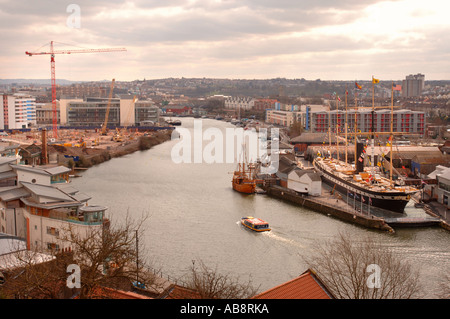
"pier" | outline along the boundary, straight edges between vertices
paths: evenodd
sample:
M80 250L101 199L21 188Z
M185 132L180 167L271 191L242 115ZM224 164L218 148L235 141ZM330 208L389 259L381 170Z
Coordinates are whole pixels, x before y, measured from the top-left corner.
M377 217L373 215L364 214L355 210L345 203L336 198L329 196L321 196L315 197L303 195L303 196L292 190L279 186L270 186L266 188L267 195L291 202L298 205L302 206L327 215L332 216L345 221L369 228L381 230L390 232L394 232L394 229L382 218Z
M337 197L331 195L327 189L323 188L322 195L317 197L304 195L298 193L290 189L276 185L265 187L267 195L287 201L300 206L305 207L320 213L337 218L341 220L368 228L391 232L395 232L394 228L430 227L439 226L449 231L448 224L436 216L405 216L395 217L395 215L377 216L368 212L368 208L365 204L363 209L359 210L346 203L344 199L339 196Z

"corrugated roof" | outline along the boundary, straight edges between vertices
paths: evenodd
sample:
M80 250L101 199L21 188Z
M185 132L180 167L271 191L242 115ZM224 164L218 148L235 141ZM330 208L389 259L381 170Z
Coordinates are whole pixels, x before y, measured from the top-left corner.
M29 171L32 172L45 175L49 175L51 176L69 172L72 170L68 168L63 166L50 167L36 166L36 167L24 165L11 165L11 167L16 169Z
M298 277L292 280L270 289L253 297L252 299L335 299L332 295L315 274L309 269Z
M17 158L13 157L9 157L5 156L6 157L1 156L0 159L0 165L3 164L13 162L17 162Z
M56 166L58 167L54 167L45 169L45 171L51 175L56 175L64 173L67 173L71 171L71 169L64 166Z
M4 172L0 173L0 180L6 179L8 178L17 177L17 174L13 171L6 171L8 172Z
M65 193L56 188L49 186L39 185L25 182L21 182L22 185L31 192L37 195L37 196L41 196L53 199L68 202L72 202L76 200Z
M306 169L297 169L296 168L295 173L300 177L306 174L307 175L309 176L312 181L321 181L321 178L319 174L314 171L313 171L309 169L305 170Z
M6 202L24 197L30 196L30 192L25 189L26 188L20 187L16 187L18 188L10 189L8 190L0 193L0 196L1 200Z

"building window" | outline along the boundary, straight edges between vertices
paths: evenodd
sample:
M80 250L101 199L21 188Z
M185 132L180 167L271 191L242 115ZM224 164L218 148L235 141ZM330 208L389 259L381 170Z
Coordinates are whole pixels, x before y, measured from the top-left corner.
M59 251L60 248L58 244L52 243L47 243L47 248L50 250L55 251Z
M55 236L59 236L59 230L56 228L47 226L47 234L53 235Z

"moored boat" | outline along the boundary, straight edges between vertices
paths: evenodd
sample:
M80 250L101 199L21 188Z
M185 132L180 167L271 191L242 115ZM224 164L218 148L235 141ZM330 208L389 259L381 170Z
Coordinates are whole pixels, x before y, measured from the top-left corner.
M388 180L379 176L372 176L368 173L358 173L350 169L346 169L343 162L319 157L313 160L313 164L316 169L321 175L323 182L337 191L344 197L350 198L350 200L364 203L364 204L402 214L406 206L410 200L412 195L418 191L416 188L407 186L395 186Z
M238 169L234 172L232 180L232 186L234 190L241 193L250 194L254 194L256 191L256 180L254 174L255 169L253 164L247 164L245 158L245 151L243 155L244 160L238 164Z
M265 221L259 218L257 218L250 216L246 216L248 217L242 217L241 220L241 224L247 228L257 232L269 231L272 229L268 226L270 225Z
M355 203L357 201L366 205L376 207L393 212L403 214L406 206L410 200L412 195L419 191L417 188L404 185L396 185L392 178L393 168L392 156L393 152L393 120L391 120L390 137L389 139L390 149L389 179L382 177L377 173L378 169L375 164L374 155L374 138L375 134L383 134L386 132L375 132L374 117L375 110L374 99L374 85L380 81L372 77L372 120L370 132L362 133L359 129L357 132L356 114L355 117L354 134L355 148L355 164L350 166L347 162L348 132L347 114L344 125L346 149L345 162L339 160L339 139L336 140L337 159L329 158L322 158L319 151L318 157L314 159L313 164L317 171L321 174L323 182L331 187L342 195L347 198L347 204L351 199ZM358 141L357 135L362 135L368 133L371 137L371 147L372 151L370 163L370 167L364 167L365 150L363 144ZM395 118L393 110L394 106L394 83L392 83L391 94L391 119ZM336 94L336 109L338 109L339 99ZM347 113L347 89L346 91L345 108ZM329 130L330 135L329 140L331 149L331 126ZM357 110L357 100L355 91L355 106ZM336 138L339 132L339 124L336 130ZM359 90L361 87L355 81L355 85ZM381 166L380 161L377 166Z
M248 178L246 174L242 174L241 172L237 171L234 174L232 182L232 186L234 190L240 192L240 193L251 194L255 193L256 189L256 184L255 180L251 179Z

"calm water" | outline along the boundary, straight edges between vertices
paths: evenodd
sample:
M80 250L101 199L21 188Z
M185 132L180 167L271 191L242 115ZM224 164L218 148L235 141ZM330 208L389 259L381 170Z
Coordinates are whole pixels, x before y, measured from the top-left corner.
M356 241L369 236L381 241L401 255L419 269L426 297L434 297L434 292L444 273L450 269L450 233L438 228L398 230L393 234L369 230L262 195L243 195L231 190L231 175L237 164L175 164L171 158L171 150L180 140L172 140L148 150L110 160L84 172L82 177L73 179L73 186L92 196L90 204L108 205L110 217L117 220L128 212L138 220L143 214L151 215L145 225L146 229L145 242L146 254L156 268L161 268L164 274L181 279L194 260L201 260L212 268L217 266L219 271L241 277L246 282L251 275L252 283L263 291L296 277L307 269L303 258L311 253L315 243L330 239L342 232L350 232ZM249 215L267 220L272 228L272 232L256 233L244 229L239 223L240 217ZM235 126L225 122L213 120L202 120L203 130L213 126L222 129ZM193 129L194 118L182 118L183 128ZM210 142L205 140L203 146Z

